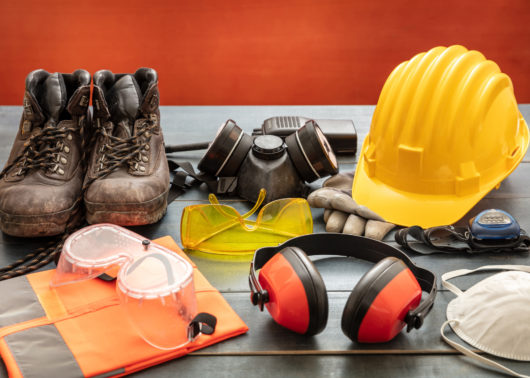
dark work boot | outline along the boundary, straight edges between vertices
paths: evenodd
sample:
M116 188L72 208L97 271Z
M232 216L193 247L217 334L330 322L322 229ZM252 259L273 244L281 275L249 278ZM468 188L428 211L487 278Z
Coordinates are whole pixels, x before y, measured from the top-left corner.
M88 108L90 96L90 74L84 70L78 70L71 74L55 73L51 74L43 70L36 70L27 75L23 112L18 131L7 163L0 175L0 227L4 233L15 236L29 237L57 235L64 232L67 224L72 225L81 219L79 208L82 185L86 170L84 155L84 147L88 140Z
M138 225L154 223L163 217L166 211L169 186L169 174L160 122L158 82L156 70L142 67L133 74L115 74L106 70L97 71L93 77L94 84L93 103L95 128L98 134L89 166L86 179L87 190L84 197L86 208L86 218L89 223L107 222L122 225Z

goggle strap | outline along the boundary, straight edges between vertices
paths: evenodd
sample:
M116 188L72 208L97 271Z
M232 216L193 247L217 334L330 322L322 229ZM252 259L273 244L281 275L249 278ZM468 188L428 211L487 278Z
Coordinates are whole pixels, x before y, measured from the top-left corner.
M156 253L152 253L144 256L134 261L134 263L128 267L126 273L129 274L133 273L144 261L149 258L153 258L159 260L163 265L166 271L167 280L169 285L173 285L175 281L174 274L167 256L166 256L161 253L157 252Z
M214 334L217 322L217 318L213 315L208 313L203 312L196 315L193 319L188 326L188 337L190 341L194 340L201 334L209 335Z

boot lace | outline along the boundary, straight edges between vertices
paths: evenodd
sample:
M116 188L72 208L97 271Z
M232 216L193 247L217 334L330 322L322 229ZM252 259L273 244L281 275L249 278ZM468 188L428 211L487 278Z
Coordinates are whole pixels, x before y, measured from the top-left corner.
M52 123L48 123L41 129L37 129L28 139L24 145L24 148L20 155L10 164L4 168L0 174L0 178L5 176L14 166L16 175L21 176L30 170L35 169L44 169L50 172L57 172L60 174L65 174L59 163L67 163L61 160L60 154L65 148L64 140L71 137L72 133L76 132L76 129L69 127L64 127L58 128Z
M103 160L102 169L98 170L97 174L83 185L80 196L76 199L74 207L82 203L84 193L95 180L111 173L124 164L134 168L136 162L142 159L141 150L149 150L149 143L153 130L156 126L156 120L153 116L140 123L136 135L129 138L121 138L110 135L104 127L98 127L97 132L93 134L87 149L84 133L84 128L79 129L82 139L81 152L82 150L81 161L85 161L86 151L93 148L98 135L103 135L106 139L102 148L103 156L109 156ZM7 266L0 268L0 281L29 273L53 261L57 263L64 243L69 235L84 225L71 224L69 218L64 234L44 246L39 248ZM55 140L62 140L72 130L66 129L56 133L45 127L42 132L43 137L36 136L26 147L23 154L29 149L31 144L35 144L31 151L41 151L35 155L31 155L33 161L27 161L25 167L41 167L41 163L48 167L46 156L54 156L57 146L51 147L46 145ZM11 166L5 168L0 177L19 161L18 157ZM44 136L49 143L42 142ZM34 153L30 152L28 156Z
M99 127L97 131L105 140L100 149L100 154L98 172L107 172L127 163L129 168L135 171L140 170L146 170L139 163L148 161L148 157L143 152L149 150L149 144L152 134L152 130L157 125L154 121L146 119L140 123L137 129L136 135L126 138L117 137L110 134L106 127Z

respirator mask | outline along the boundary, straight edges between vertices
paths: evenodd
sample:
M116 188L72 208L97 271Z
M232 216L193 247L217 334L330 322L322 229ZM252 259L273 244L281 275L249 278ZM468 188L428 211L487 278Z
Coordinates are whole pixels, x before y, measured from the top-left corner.
M261 188L265 189L267 194L264 203L281 198L298 197L303 194L305 187L304 182L310 183L318 179L338 172L338 164L334 153L328 141L316 123L311 120L295 132L284 139L274 135L262 135L254 138L242 131L233 120L228 120L219 129L216 136L198 165L199 170L217 178L216 193L234 193L252 202L256 202Z
M530 266L513 265L482 266L472 270L464 269L448 272L442 275L442 285L457 296L448 305L446 313L447 318L440 330L443 340L456 349L467 356L485 365L499 369L505 373L520 377L527 376L508 368L503 364L492 360L484 355L479 355L466 346L451 339L444 333L448 324L457 336L476 349L502 358L519 361L530 361ZM477 283L465 291L460 290L455 284L447 282L451 279L476 272L504 270Z

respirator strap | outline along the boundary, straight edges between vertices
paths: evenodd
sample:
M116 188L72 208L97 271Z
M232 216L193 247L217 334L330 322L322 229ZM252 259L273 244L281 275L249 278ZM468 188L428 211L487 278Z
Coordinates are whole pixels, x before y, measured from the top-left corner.
M208 190L213 193L218 194L227 193L217 191L219 185L217 179L214 177L204 173L196 173L191 163L189 162L179 162L169 159L168 158L168 163L170 175L170 189L168 197L168 204L175 200L176 198L185 193L185 191L197 183L201 184L204 183L208 186ZM192 180L188 180L190 177Z
M474 352L468 348L450 339L445 335L444 330L447 325L456 321L452 320L446 320L442 325L440 331L443 340L448 344L463 354L485 365L498 369L507 374L517 377L529 378L529 376L518 373L501 364L494 361L478 354Z
M441 275L441 280L442 286L458 296L462 295L463 293L457 286L449 282L450 279L478 272L487 271L510 270L519 271L530 273L530 266L522 265L489 265L487 266L483 266L473 269L461 269L447 272ZM444 331L446 326L450 324L453 329L453 325L457 326L458 322L455 320L447 319L440 328L440 332L443 340L455 349L467 356L488 366L499 369L504 372L513 376L520 377L528 377L527 375L523 375L512 370L507 367L472 351L468 348L450 339L446 336Z
M426 255L437 253L464 253L499 252L508 251L521 252L528 251L530 246L530 239L527 235L523 234L515 241L500 242L496 244L491 244L481 243L473 239L468 228L464 227L445 226L435 227L424 229L419 226L414 226L398 230L395 235L395 241L406 250Z
M451 279L462 276L474 273L476 272L487 271L510 270L519 271L530 273L530 266L524 265L487 265L472 269L461 269L447 272L441 275L441 280L442 286L452 292L459 297L463 292L459 288L452 284L448 282Z
M179 162L169 159L168 160L169 170L171 179L170 180L170 189L168 197L168 204L172 202L195 184L206 184L210 193L219 194L231 194L235 193L238 181L238 177L216 177L203 172L196 173L190 162ZM307 197L311 189L308 185L303 185L301 196L305 198ZM190 182L189 178L193 179Z

